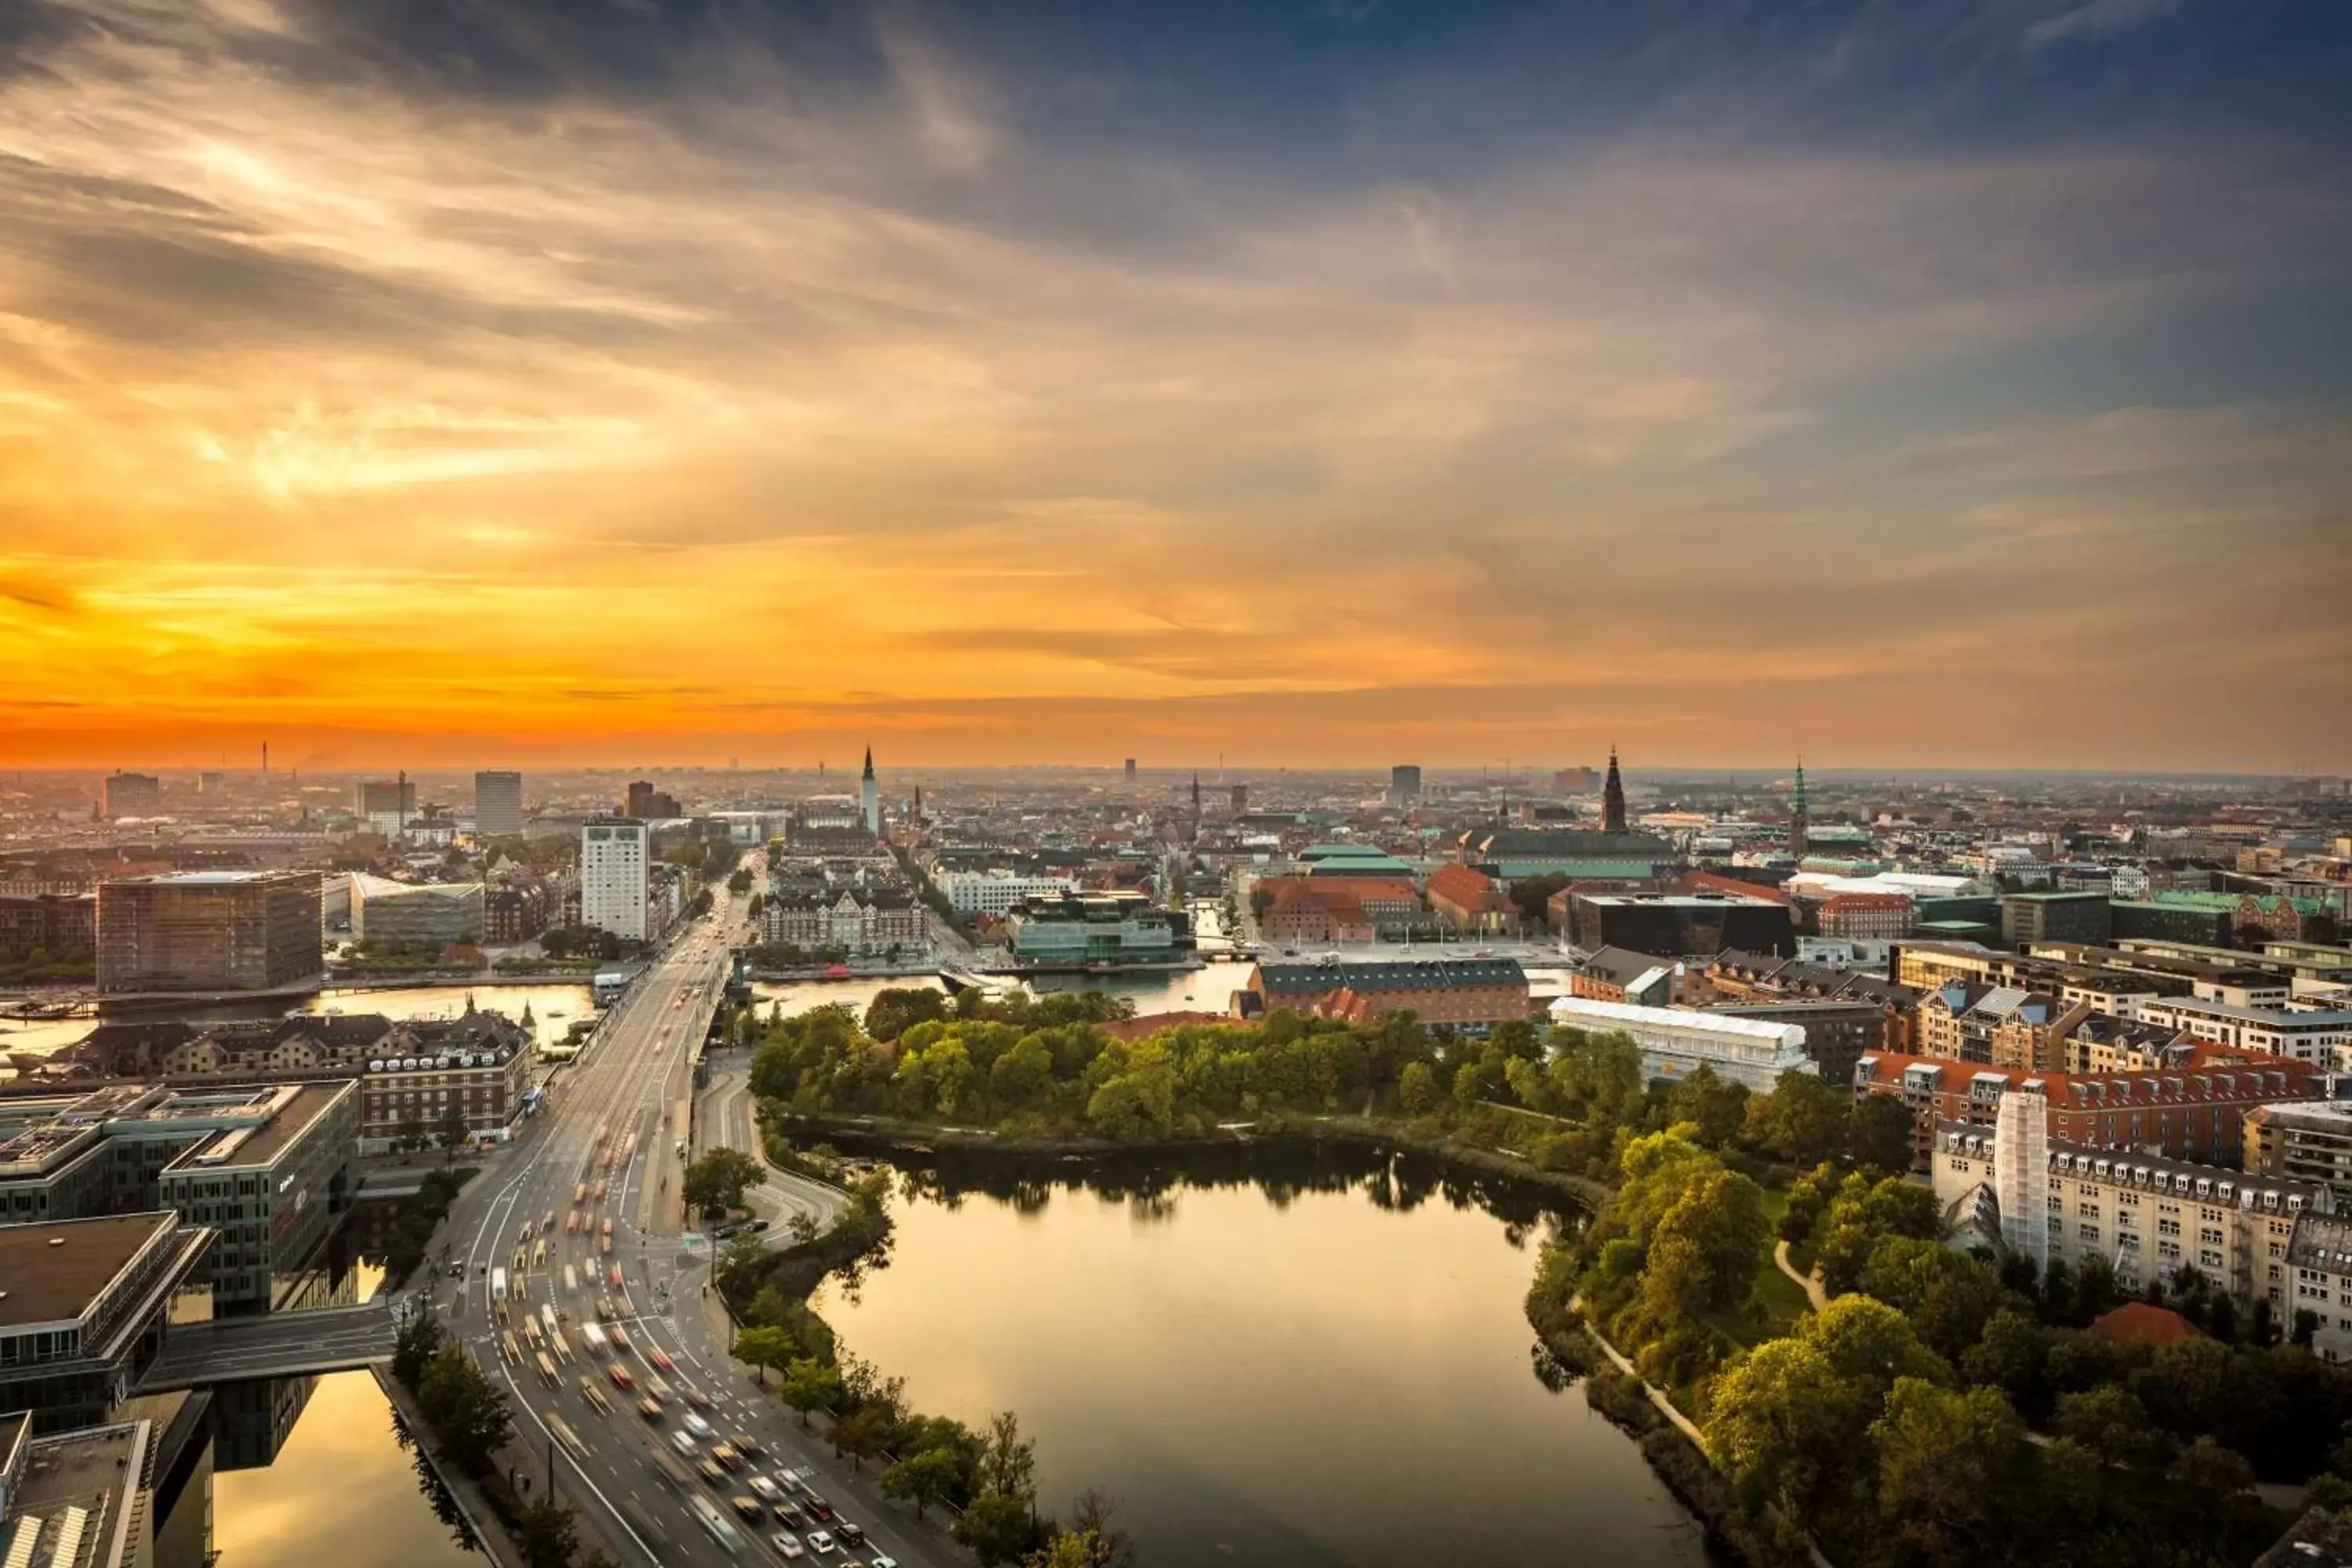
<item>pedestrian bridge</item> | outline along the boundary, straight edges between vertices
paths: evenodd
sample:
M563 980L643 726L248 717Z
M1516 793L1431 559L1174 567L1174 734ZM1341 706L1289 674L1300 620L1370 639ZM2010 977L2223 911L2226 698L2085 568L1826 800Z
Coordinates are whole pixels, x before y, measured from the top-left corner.
M163 1352L149 1367L138 1386L138 1393L148 1394L233 1382L308 1375L357 1369L391 1361L398 1326L387 1302L236 1318L173 1326L167 1331Z

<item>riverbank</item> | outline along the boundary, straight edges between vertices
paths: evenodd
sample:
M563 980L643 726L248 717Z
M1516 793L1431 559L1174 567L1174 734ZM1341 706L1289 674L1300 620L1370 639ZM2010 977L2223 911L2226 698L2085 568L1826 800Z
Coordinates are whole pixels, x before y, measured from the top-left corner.
M1486 1174L1501 1176L1570 1194L1584 1209L1595 1208L1613 1194L1608 1184L1570 1173L1544 1170L1512 1153L1448 1135L1417 1132L1409 1125L1364 1117L1323 1116L1221 1128L1206 1137L1128 1142L1083 1137L1017 1134L874 1116L817 1115L779 1110L770 1118L776 1131L792 1136L861 1144L899 1154L921 1154L944 1150L991 1152L1024 1159L1097 1161L1286 1143L1350 1143L1426 1155Z

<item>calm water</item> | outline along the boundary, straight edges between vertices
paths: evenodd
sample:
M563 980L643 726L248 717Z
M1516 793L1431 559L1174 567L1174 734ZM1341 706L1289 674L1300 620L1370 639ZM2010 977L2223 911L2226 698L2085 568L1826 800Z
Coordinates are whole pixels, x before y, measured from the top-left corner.
M243 1408L268 1398L290 1404L299 1411L288 1436L264 1467L233 1469L226 1466L245 1462L233 1437L218 1442L214 1483L214 1541L223 1568L300 1568L328 1563L341 1568L436 1568L464 1563L478 1568L484 1559L458 1543L452 1522L436 1516L436 1490L420 1473L416 1458L395 1436L392 1408L371 1373L352 1372L238 1391L229 1398ZM359 1301L373 1299L383 1271L371 1261L349 1261L334 1300ZM350 1242L364 1227L362 1214L340 1239Z
M1189 1158L1180 1178L1042 1164L1015 1181L1005 1167L932 1166L919 1174L928 1190L900 1205L891 1262L849 1296L834 1287L821 1304L850 1349L906 1379L915 1405L978 1424L993 1409L1015 1408L1038 1443L1044 1500L1050 1510L1089 1484L1115 1493L1149 1568L1258 1563L1390 1568L1567 1563L1669 1568L1708 1562L1699 1531L1652 1475L1630 1441L1591 1412L1579 1390L1552 1393L1535 1373L1522 1303L1536 1240L1551 1222L1526 1188L1442 1179L1433 1164L1369 1155L1257 1150Z

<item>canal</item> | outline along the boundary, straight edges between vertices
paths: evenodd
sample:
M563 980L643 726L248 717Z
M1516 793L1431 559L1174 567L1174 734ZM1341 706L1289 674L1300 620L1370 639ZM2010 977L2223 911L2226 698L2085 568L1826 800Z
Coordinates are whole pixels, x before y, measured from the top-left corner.
M1591 1411L1579 1391L1556 1392L1538 1373L1522 1305L1538 1240L1573 1217L1552 1212L1546 1189L1446 1173L1433 1162L1355 1149L1257 1148L1100 1166L937 1159L905 1173L890 1261L852 1291L830 1286L818 1303L849 1351L905 1379L914 1405L980 1426L995 1409L1015 1409L1038 1446L1043 1506L1065 1514L1082 1486L1111 1492L1148 1568L1259 1563L1304 1568L1505 1568L1541 1563L1677 1568L1710 1561L1699 1528L1657 1481L1631 1441Z

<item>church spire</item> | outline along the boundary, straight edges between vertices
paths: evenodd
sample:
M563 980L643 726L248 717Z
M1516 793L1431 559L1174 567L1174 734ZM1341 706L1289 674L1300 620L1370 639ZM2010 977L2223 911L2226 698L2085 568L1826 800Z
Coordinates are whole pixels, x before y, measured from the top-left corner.
M1789 846L1791 857L1801 862L1809 849L1809 812L1802 763L1800 758L1796 767L1790 810Z
M1616 748L1612 744L1604 788L1603 807L1603 831L1612 833L1627 832L1627 818L1626 805Z
M873 752L869 742L865 752L862 779L872 781L875 777Z

